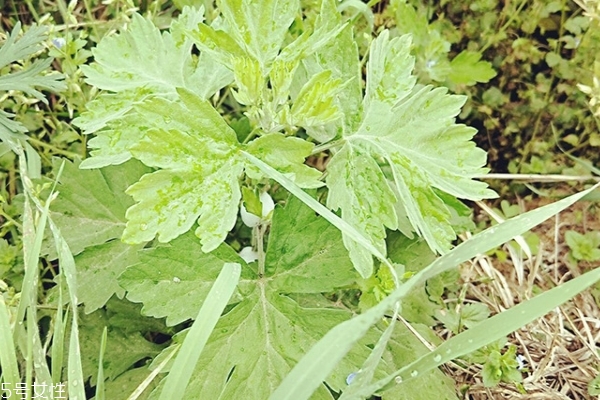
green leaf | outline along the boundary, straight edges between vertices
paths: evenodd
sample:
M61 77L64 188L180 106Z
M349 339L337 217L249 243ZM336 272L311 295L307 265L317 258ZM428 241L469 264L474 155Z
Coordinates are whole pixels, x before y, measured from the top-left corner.
M188 231L197 221L196 235L201 239L204 250L208 252L218 247L235 224L241 197L239 180L248 163L241 153L241 146L234 131L208 101L185 89L178 89L178 101L172 101L156 97L134 106L133 111L114 124L114 139L105 135L101 140L113 144L105 147L109 150L98 157L102 160L121 162L133 156L148 166L161 169L145 176L125 191L137 202L126 212L127 222L122 238L127 243L141 243L157 237L160 242L167 242ZM319 171L304 165L304 160L311 152L313 145L299 138L285 137L281 133L262 136L250 143L247 148L259 157L267 160L302 186L312 188L322 186L318 178L322 175ZM83 163L86 167L103 165L92 158Z
M104 375L107 379L112 380L130 368L139 360L157 355L163 347L147 341L140 332L127 332L122 329L111 326L108 313L104 310L98 310L90 314L81 316L80 329L81 354L84 380L91 377L94 385L98 362L98 358L104 327L108 327L108 338L104 355ZM130 315L131 320L140 317L136 315Z
M576 260L595 261L600 260L600 249L598 248L600 245L600 232L595 231L589 232L583 235L571 230L565 233L565 240L571 251L571 253Z
M493 68L491 63L486 61L481 61L481 53L464 50L453 59L450 64L451 70L447 77L452 83L457 84L474 85L477 83L485 83L496 76L496 72Z
M471 303L463 306L460 311L461 324L468 328L472 328L476 325L484 321L489 317L490 313L489 309L485 304L479 303Z
M186 393L185 399L224 398L265 399L307 349L331 327L351 316L346 310L329 308L333 305L323 298L323 308L303 307L289 295L294 294L298 300L351 284L357 276L344 248L341 244L339 231L295 198L291 198L285 208L276 207L266 257L264 276L257 276L256 264L245 265L225 244L211 254L203 254L197 243L189 235L183 236L164 246L142 252L142 263L129 269L123 274L121 282L128 291L128 298L145 303L145 313L159 307L172 324L194 315L227 258L242 263L242 276L231 309L221 318L203 352ZM346 376L357 367L343 363L341 370L329 383L331 387L340 388ZM318 398L331 398L323 385ZM260 385L248 385L248 382L260 382ZM180 279L178 283L173 282L174 275ZM187 293L178 296L173 293Z
M333 210L342 209L341 217L351 225L366 233L380 252L385 255L386 251L385 242L386 233L384 227L394 230L398 227L397 222L398 218L394 208L396 197L375 159L366 152L347 144L329 161L327 169L330 174L327 178L328 189L327 206ZM352 239L344 234L344 242L355 265L368 266L373 266L372 254L365 248L356 244Z
M93 49L94 61L91 65L81 67L88 83L101 89L118 93L116 94L102 94L88 105L88 110L73 122L87 133L94 132L113 120L118 119L130 111L135 104L139 104L154 96L170 99L177 98L176 87L186 88L203 98L207 98L233 80L233 74L207 54L202 53L197 58L192 55L192 40L187 37L187 32L203 20L203 11L187 7L172 24L169 32L161 33L153 23L137 14L132 15L133 20L127 29L116 35L106 37Z
M593 396L596 396L600 395L600 375L598 375L588 383L588 390L589 394Z
M326 334L302 359L286 377L279 387L270 396L270 400L303 400L308 399L325 378L331 373L339 362L368 331L376 323L405 296L411 289L438 274L453 269L456 265L503 243L524 232L571 205L595 189L597 186L571 196L555 203L545 206L514 218L480 233L458 246L451 252L442 256L402 285L375 307L364 313L338 325ZM426 354L427 362L419 364L427 368L417 371L416 377L440 365L443 359L439 353L430 358L431 353ZM480 332L480 340L485 338L486 342L491 342L498 338L494 330L489 329L485 332ZM366 398L383 386L379 385L365 388ZM591 281L584 282L583 275L576 284L578 290L583 290L582 285L590 286ZM535 317L528 316L527 321L521 317L516 329ZM576 294L572 291L562 289L561 294L571 296ZM555 303L547 295L537 303L549 302ZM500 336L504 335L505 326L500 329ZM561 304L564 300L556 299L556 304ZM485 329L486 323L476 326ZM511 314L510 318L514 319L516 314ZM489 332L494 332L493 337L489 336ZM598 272L599 270L586 274L587 275ZM546 309L553 309L553 304ZM457 357L463 354L457 354L452 357ZM574 286L568 283L563 285Z
M130 369L119 375L113 380L108 380L105 384L105 399L116 399L123 398L124 394L131 394L148 376L150 372L146 366ZM136 400L144 400L149 399L150 393L158 384L157 380L154 380L150 385Z
M92 50L94 61L93 65L81 67L89 84L104 90L119 92L142 87L151 88L153 92L164 95L168 94L175 95L175 87L187 87L186 82L193 69L193 62L191 54L191 40L176 40L170 32L161 33L157 27L150 21L137 14L133 14L131 23L128 28L116 35L106 37Z
M125 290L118 285L117 277L128 267L138 262L137 252L144 246L139 245L133 246L125 244L118 240L114 240L107 243L93 247L89 247L82 253L76 257L78 289L77 287L78 298L85 306L85 312L89 313L103 307L114 294L121 299L125 294Z
M382 400L403 400L426 399L449 400L458 400L455 391L455 382L438 369L435 369L403 385L401 390L394 389L382 392ZM396 369L410 361L430 352L418 338L403 325L398 323L387 346L387 350L382 359L386 362L386 369ZM412 326L421 332L421 334L426 333L428 328L418 324Z
M331 71L326 70L316 74L303 86L295 100L290 111L293 125L305 127L310 127L322 125L332 122L341 117L335 98L341 84L341 80L332 78Z
M221 315L228 303L237 285L240 276L241 268L240 264L232 263L225 263L209 293L183 343L166 379L160 397L176 400L182 399L185 391L193 372L193 368L197 363L202 351Z
M108 241L120 238L126 225L125 215L127 208L133 204L132 199L124 193L125 189L138 179L149 170L137 161L132 161L119 167L109 167L102 170L93 170L87 171L78 169L79 163L65 162L64 168L58 187L59 194L56 200L51 205L53 219L60 229L74 255L81 253L86 247L102 245ZM55 253L47 242L45 250L50 252L52 259L56 257ZM58 171L59 165L57 160L53 170Z
M65 89L66 85L60 81L65 76L56 73L48 75L41 74L51 65L53 59L49 58L41 60L36 60L28 67L19 71L7 74L0 77L0 90L6 91L13 90L18 90L32 96L45 103L47 103L46 97L36 88L53 91L59 91ZM42 44L47 36L47 27L33 26L19 38L18 37L21 30L21 25L18 21L0 50L0 68L4 67L17 61L21 61L30 57L42 48Z
M244 48L249 55L258 60L264 72L268 71L266 67L270 65L278 53L284 40L289 27L300 10L299 0L265 0L258 2L243 0L222 0L218 2L219 8L230 27L231 35L240 47Z
M0 77L0 90L6 91L19 90L47 104L45 96L38 89L54 91L59 91L67 88L61 80L65 76L55 73L46 75L42 73L52 64L52 58L34 60L28 67L22 68L16 72L8 72ZM21 23L17 22L10 34L6 38L0 50L0 68L4 68L18 61L26 61L43 48L43 43L47 36L47 27L31 26L20 38ZM15 115L0 109L0 140L15 146L17 139L25 139L26 137L18 134L27 132L27 128L20 123L11 119ZM29 166L32 167L34 162L39 164L39 157L35 151L30 151L30 146L26 145ZM31 178L39 177L39 170L41 166L28 169Z
M439 189L453 196L474 200L496 196L484 183L473 181L472 177L485 172L486 153L470 141L476 130L455 123L455 118L466 99L461 96L447 95L447 89L415 86L415 79L405 71L413 65L408 53L409 40L405 37L391 39L386 30L372 43L367 73L367 88L364 101L364 118L358 130L343 137L344 145L333 157L328 165L328 207L341 210L343 219L374 240L378 249L384 249L385 228L396 229L402 225L403 213L407 215L415 232L424 237L433 250L444 254L456 236L451 225L452 213L435 190ZM345 242L356 265L372 264L369 254L345 238ZM384 174L382 163L389 172Z
M195 317L214 281L225 263L232 262L244 263L232 249L224 245L209 253L203 252L197 240L193 234L189 233L179 237L166 245L141 251L139 264L129 267L119 278L119 283L127 292L127 299L134 302L144 303L143 314L157 318L166 317L167 325L174 325ZM244 270L242 279L250 277L248 270Z
M233 68L232 57L242 57L246 56L246 52L236 42L227 31L200 23L196 30L189 32L188 34L198 48L222 65L232 70Z
M235 98L239 103L247 105L260 105L262 101L262 93L265 80L262 75L259 64L255 59L248 57L236 57L232 59L235 81L238 91L232 91Z
M244 153L245 157L249 159L251 163L257 167L264 173L271 178L275 180L313 210L320 215L343 233L381 260L385 262L385 257L382 252L375 247L370 240L345 221L329 210L318 201L309 195L291 180L259 159L248 153ZM368 278L372 273L372 265L354 264L354 266L363 278ZM392 266L388 261L388 266Z
M261 159L287 176L302 188L317 188L324 185L319 179L323 173L304 164L305 158L310 155L314 145L302 139L295 137L287 137L280 133L272 133L260 137L251 142L246 148L247 152ZM259 178L258 171L247 169L247 173L252 177Z
M369 110L372 102L384 103L393 106L410 94L416 82L416 78L411 74L414 67L414 59L410 54L411 37L406 35L389 40L389 31L383 31L371 44L369 52L369 60L367 70L367 82L364 103L365 110Z
M291 54L298 53L304 57L296 75L292 88L293 98L297 97L300 90L313 76L324 71L330 71L332 79L338 79L343 84L336 90L334 106L342 113L341 117L326 125L310 126L305 127L308 134L320 142L326 142L343 132L353 132L360 122L362 114L362 77L357 44L354 39L352 26L343 24L336 2L331 0L324 0L315 23L314 33L302 42L302 36L282 50L281 58L292 57Z
M126 212L128 221L122 239L130 243L139 243L153 239L157 234L159 242L167 242L188 231L197 219L198 225L196 233L202 242L204 251L208 252L218 247L235 223L241 197L239 182L244 166L240 155L236 153L238 143L235 133L209 103L187 91L180 90L181 102L172 102L157 98L145 105L137 106L141 115L155 115L163 118L162 124L156 119L158 125L149 130L141 141L132 146L131 151L134 156L149 166L163 169L147 175L128 189L127 193L133 196L137 203ZM172 122L179 129L169 129Z
M242 189L242 196L244 205L247 211L252 214L256 216L262 217L262 212L263 206L258 195L252 190L244 186Z

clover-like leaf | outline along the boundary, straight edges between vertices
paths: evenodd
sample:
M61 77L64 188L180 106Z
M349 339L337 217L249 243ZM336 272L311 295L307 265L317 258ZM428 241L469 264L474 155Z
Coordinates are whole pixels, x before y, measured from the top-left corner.
M457 84L474 85L479 82L486 83L496 75L496 72L490 62L486 61L481 61L482 54L465 50L456 56L450 63L451 70L447 78L453 83Z

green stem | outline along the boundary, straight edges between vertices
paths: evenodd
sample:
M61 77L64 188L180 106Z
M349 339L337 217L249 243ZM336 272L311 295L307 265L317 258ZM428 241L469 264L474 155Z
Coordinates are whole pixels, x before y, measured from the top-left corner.
M528 2L528 0L523 0L519 5L515 11L515 12L511 13L509 20L498 30L498 34L503 33L513 22L518 16L522 15L521 11ZM493 35L487 42L480 50L478 53L483 54L487 48L489 48L493 44L494 38L498 35Z
M264 276L265 272L265 265L264 240L265 228L261 223L255 228L256 230L257 249L258 255L258 273L259 277Z
M312 155L318 154L322 152L339 146L345 143L346 142L342 139L334 141L315 146L312 151L311 154Z
M90 22L91 21L95 21L95 19L91 12L91 6L89 2L89 0L84 0L85 9L86 11L86 15ZM95 36L96 42L99 42L101 38L99 36L96 24L92 24L92 30Z
M60 149L48 143L44 142L32 137L28 137L28 141L42 147L44 147L53 151L54 153L63 155L72 159L77 158L75 157L80 157L80 155L76 153Z

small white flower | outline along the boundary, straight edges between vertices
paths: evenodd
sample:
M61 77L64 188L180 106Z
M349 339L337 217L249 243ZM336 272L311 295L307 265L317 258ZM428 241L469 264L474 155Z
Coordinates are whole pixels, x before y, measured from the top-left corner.
M247 226L251 228L255 227L263 221L267 221L270 217L270 214L273 210L275 206L273 200L270 195L266 192L262 192L259 198L261 202L262 206L262 216L257 216L247 211L243 203L242 203L240 211L241 216L243 223Z
M66 40L63 38L59 38L61 37L52 39L52 44L53 42L54 46L60 49L66 45Z
M526 360L524 356L520 354L519 354L517 355L516 356L516 360L518 364L517 370L522 370L525 366L525 364Z
M247 247L242 248L240 252L239 253L240 257L248 264L257 260L258 258L258 252L254 250L251 246L247 246Z

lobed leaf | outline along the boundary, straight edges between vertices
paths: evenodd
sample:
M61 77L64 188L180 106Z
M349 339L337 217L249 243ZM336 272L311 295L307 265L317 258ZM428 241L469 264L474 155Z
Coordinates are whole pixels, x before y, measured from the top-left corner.
M408 53L410 42L406 36L389 40L389 34L385 31L372 43L367 71L367 88L363 102L364 116L361 124L356 131L343 135L345 145L333 157L328 167L328 206L333 209L341 209L343 218L373 239L378 248L384 249L385 227L393 229L403 226L403 213L407 216L414 230L426 239L431 248L440 253L447 251L455 237L450 221L453 215L434 189L439 189L452 195L473 200L496 196L485 184L473 181L471 177L485 172L486 154L470 140L476 130L455 123L455 118L465 100L463 96L447 95L447 89L415 86L415 78L409 74L413 62ZM372 266L371 257L363 250L357 250L351 241L345 239L348 248L353 254L353 261L363 269L366 261Z
M357 278L341 241L339 231L295 198L291 198L285 208L277 207L274 214L263 276L257 274L255 263L247 265L228 247L223 245L213 252L206 255L191 235L184 235L167 245L142 251L140 264L131 267L122 275L120 282L127 290L129 300L144 302L144 312L157 316L166 316L170 325L194 316L225 262L239 262L242 266L241 277L237 293L231 302L231 309L219 320L198 362L186 392L185 399L225 398L265 399L304 353L330 328L351 316L346 310L331 308L331 304L323 297L321 301L325 307L303 306L303 299L350 284ZM331 387L340 388L346 376L356 367L352 358L352 363L342 363L340 370L328 383ZM330 395L322 384L317 398L331 399ZM248 382L260 382L260 385L248 385Z
M220 10L231 29L230 33L239 46L245 49L247 53L258 60L265 73L279 51L289 28L300 9L299 0L264 0L259 2L248 0L219 0L218 5Z
M73 121L87 133L92 133L102 128L112 121L118 120L131 111L136 104L142 104L152 97L159 97L173 100L177 98L176 88L186 88L202 98L206 98L233 81L233 73L203 52L197 57L192 55L193 40L187 37L187 32L203 20L203 10L185 7L182 13L172 24L169 32L162 32L150 21L135 13L130 27L116 35L105 38L93 49L94 63L81 67L88 83L113 94L103 93L88 105L88 110ZM112 128L107 132L101 131L100 136L106 134L112 137L103 141L98 140L92 145L104 151L110 151L116 135ZM125 137L130 135L127 128L137 126L126 123L117 124ZM103 167L107 163L94 165Z

